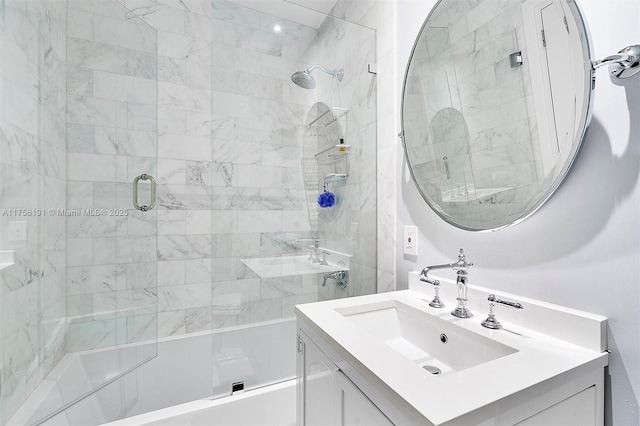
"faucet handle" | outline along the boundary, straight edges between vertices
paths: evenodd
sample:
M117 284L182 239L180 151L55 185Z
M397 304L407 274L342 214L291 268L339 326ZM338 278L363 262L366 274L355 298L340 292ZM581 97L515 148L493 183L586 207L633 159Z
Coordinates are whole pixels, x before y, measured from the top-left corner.
M439 293L441 284L439 280L435 279L430 279L425 275L420 277L420 281L430 284L434 287L435 294L433 300L428 304L432 307L437 308L442 308L446 306L439 297Z
M502 324L496 319L495 314L495 308L496 304L498 304L510 308L520 310L524 309L523 305L518 302L503 300L497 298L492 294L488 295L489 307L489 313L487 318L480 323L486 328L497 330L502 328Z
M458 270L467 268L473 266L473 263L469 262L466 261L466 256L462 247L460 249L458 257L458 261L452 264L452 268Z

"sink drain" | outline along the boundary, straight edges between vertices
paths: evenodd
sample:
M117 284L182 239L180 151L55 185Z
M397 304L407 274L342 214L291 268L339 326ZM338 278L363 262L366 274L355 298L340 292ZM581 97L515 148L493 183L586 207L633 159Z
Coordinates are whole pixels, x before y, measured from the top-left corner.
M424 365L423 368L432 374L436 375L441 374L441 370L438 368L434 366L428 365Z

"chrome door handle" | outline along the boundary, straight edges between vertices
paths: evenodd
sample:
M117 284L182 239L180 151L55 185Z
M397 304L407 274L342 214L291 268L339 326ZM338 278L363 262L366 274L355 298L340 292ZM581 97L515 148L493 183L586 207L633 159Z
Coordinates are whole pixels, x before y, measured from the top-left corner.
M134 178L133 183L133 204L135 208L141 211L145 212L149 210L153 209L156 203L156 180L150 175L144 173ZM150 180L151 186L151 199L149 205L139 205L138 200L138 184L140 180Z

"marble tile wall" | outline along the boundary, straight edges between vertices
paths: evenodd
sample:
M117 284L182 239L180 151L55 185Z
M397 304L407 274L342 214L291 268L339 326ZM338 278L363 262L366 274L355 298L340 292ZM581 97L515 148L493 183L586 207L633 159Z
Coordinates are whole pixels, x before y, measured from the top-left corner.
M157 174L156 135L158 103L163 94L157 94L158 60L157 33L148 24L114 0L68 0L66 124L67 174L66 199L68 212L66 232L67 250L67 309L69 324L67 336L67 351L71 352L145 340L156 336L156 248L159 243L155 223L159 213L155 210L143 213L132 207L132 180L142 173ZM140 204L149 204L148 184L140 183Z
M65 353L66 298L65 218L56 214L65 208L66 167L65 162L65 110L66 2L45 0L21 1L8 0L0 3L0 87L2 102L0 113L0 208L0 251L14 251L14 265L3 265L0 273L0 424L5 424L7 420ZM11 229L20 223L25 225L24 238L14 238Z

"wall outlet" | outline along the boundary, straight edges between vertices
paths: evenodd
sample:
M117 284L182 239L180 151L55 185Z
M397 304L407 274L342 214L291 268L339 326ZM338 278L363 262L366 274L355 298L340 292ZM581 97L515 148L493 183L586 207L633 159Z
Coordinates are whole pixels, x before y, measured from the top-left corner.
M404 254L413 255L418 255L418 228L415 226L409 226L405 225L404 228L404 239L403 237Z
M8 241L26 241L27 237L27 230L26 221L10 221L8 229Z

